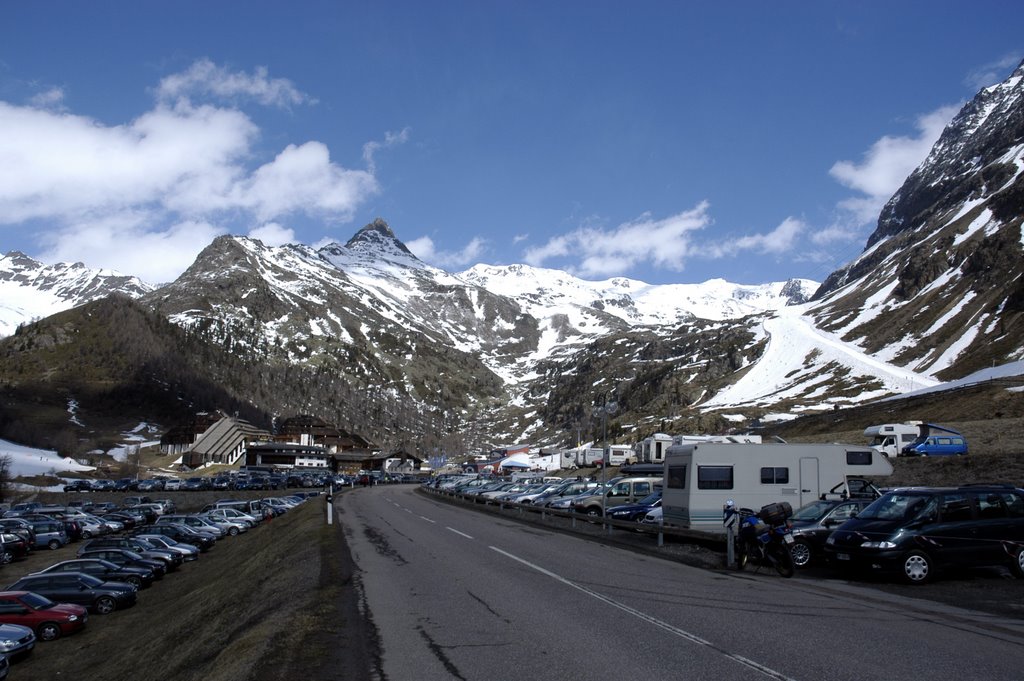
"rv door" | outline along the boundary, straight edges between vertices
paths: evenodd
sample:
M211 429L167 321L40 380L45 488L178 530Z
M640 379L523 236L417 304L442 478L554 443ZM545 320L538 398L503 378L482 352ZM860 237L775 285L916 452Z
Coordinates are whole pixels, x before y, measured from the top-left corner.
M799 503L801 507L806 504L819 499L820 493L819 466L819 462L817 458L809 457L802 457L800 460L800 501Z

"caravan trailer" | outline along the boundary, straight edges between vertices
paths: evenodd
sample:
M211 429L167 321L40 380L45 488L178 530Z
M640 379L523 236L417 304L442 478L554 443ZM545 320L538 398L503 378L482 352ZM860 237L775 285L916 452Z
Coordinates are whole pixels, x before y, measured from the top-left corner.
M669 525L714 532L724 532L722 510L727 500L733 500L736 506L757 509L769 503L787 501L794 509L819 498L836 487L845 487L848 477L881 476L890 475L893 469L887 458L869 446L834 444L745 444L698 442L674 445L666 453L663 495L664 523Z

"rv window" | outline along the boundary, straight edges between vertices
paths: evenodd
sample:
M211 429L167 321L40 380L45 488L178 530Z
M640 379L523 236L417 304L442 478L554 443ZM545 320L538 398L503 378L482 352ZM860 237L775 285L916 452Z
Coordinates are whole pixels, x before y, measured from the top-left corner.
M848 450L846 453L847 465L866 466L872 464L872 450L859 451L852 451Z
M668 469L668 487L674 489L686 489L686 466L670 466Z
M698 489L733 489L733 470L732 466L698 466Z
M789 484L789 469L785 467L761 467L761 484Z

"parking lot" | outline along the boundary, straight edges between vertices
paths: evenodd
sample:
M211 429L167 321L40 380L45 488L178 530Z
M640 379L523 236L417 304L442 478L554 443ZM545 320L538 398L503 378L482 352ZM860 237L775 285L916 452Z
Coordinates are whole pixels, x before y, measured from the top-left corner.
M232 679L290 679L293 672L311 664L304 658L309 649L333 650L325 641L340 625L332 608L339 589L325 585L327 572L338 567L324 563L335 551L327 550L340 533L324 525L323 502L314 499L244 534L219 540L213 549L138 594L137 605L105 615L91 615L85 630L51 642L39 642L30 657L13 664L11 679L202 679L212 681ZM0 570L3 587L25 574L73 557L79 544L74 543L55 551L39 551ZM212 492L177 496L181 508L196 510L224 493Z

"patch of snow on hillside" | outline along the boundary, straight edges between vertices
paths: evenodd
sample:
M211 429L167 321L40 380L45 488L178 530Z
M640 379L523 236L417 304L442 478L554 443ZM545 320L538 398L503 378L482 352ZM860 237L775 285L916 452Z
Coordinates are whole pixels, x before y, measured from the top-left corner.
M890 365L862 353L856 346L842 341L838 336L816 329L809 319L802 316L805 306L784 308L763 323L764 330L770 337L764 353L742 378L701 405L701 409L707 409L754 404L763 400L777 400L780 395L793 389L794 377L807 371L805 359L812 356L814 366L820 367L833 362L848 369L852 375L869 377L880 381L883 386L881 394L906 391L922 385L935 385L935 380L908 370ZM861 399L871 399L874 395L864 394Z
M0 456L9 456L11 460L10 472L11 478L22 477L28 477L53 473L94 471L94 467L80 464L69 458L60 456L57 452L24 446L0 439Z
M953 246L958 246L972 237L974 233L988 225L992 218L992 209L986 208L975 218L971 222L963 233L958 235L953 241Z

